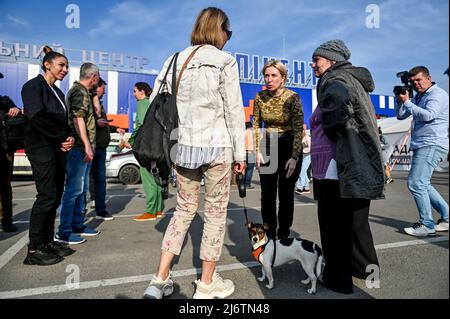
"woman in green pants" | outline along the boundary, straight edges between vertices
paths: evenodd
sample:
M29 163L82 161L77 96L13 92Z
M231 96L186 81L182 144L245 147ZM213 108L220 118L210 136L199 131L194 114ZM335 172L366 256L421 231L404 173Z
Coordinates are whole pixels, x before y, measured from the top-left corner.
M145 193L146 193L146 211L141 215L134 218L135 221L144 221L155 220L160 217L162 217L162 212L164 208L162 197L162 190L161 186L157 185L152 175L144 167L140 167L140 174ZM134 86L134 91L133 93L137 101L137 113L134 130L129 140L129 145L125 145L130 148L134 141L137 130L142 124L149 106L149 97L153 91L148 84L144 82L137 82Z

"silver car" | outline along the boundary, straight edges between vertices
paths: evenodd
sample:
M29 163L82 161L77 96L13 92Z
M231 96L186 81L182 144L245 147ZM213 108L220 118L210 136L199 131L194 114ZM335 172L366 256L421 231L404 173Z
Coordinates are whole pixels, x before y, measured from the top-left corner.
M106 178L115 178L125 184L136 184L140 182L140 166L133 154L132 150L126 149L121 150L117 145L111 145L107 147L106 166Z

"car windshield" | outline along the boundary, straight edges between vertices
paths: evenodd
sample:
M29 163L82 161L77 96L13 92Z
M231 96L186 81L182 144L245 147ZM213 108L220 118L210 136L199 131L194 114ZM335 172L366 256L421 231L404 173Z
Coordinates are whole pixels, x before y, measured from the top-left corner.
M121 151L120 147L117 145L109 145L107 148L107 152L110 153L120 153Z

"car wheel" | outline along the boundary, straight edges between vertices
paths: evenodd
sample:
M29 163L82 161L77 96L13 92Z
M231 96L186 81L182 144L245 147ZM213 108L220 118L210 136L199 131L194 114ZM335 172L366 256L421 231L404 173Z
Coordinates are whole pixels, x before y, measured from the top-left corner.
M140 172L138 167L134 165L130 164L129 164L122 167L119 172L119 176L118 177L121 182L125 184L135 184L139 183L140 179Z

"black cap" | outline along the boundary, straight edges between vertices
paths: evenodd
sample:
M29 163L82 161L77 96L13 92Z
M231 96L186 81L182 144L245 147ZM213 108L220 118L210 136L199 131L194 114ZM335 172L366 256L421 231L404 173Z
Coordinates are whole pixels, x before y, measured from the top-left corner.
M4 78L3 74L0 72L0 79Z

